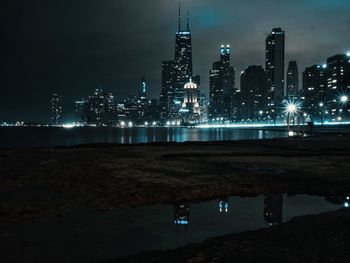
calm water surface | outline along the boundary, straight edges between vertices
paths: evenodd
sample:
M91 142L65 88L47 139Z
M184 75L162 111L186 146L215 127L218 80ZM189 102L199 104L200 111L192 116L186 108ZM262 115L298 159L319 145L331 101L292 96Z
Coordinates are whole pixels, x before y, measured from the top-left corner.
M72 145L96 143L117 143L128 144L158 142L165 142L204 141L238 140L253 139L265 139L286 137L288 133L281 131L271 131L252 129L212 128L208 129L188 128L97 128L89 127L68 129L60 128L36 128L14 127L0 127L0 148L37 147L71 146Z
M263 196L245 198L239 197L221 198L217 200L195 204L188 203L175 205L158 205L135 208L116 209L106 212L100 212L90 209L83 209L71 212L61 218L52 217L19 224L0 224L0 237L3 243L2 248L2 258L10 262L38 262L96 262L115 258L143 251L173 249L191 243L200 242L209 238L233 233L270 227L287 221L296 216L315 214L338 209L345 206L348 197L326 198L313 196L301 195L292 197L285 195L272 194Z

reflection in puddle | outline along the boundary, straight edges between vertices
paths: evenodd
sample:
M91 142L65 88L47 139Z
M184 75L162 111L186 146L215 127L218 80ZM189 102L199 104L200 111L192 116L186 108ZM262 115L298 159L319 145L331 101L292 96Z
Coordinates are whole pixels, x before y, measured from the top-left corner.
M283 221L283 198L282 194L267 194L269 195L265 195L264 202L264 219L266 223L270 226L281 224Z
M174 223L177 225L187 225L189 224L190 210L190 205L185 204L182 204L175 206L175 208Z
M112 260L118 257L133 254L143 251L172 249L192 243L200 242L209 238L274 226L288 221L297 216L316 214L336 210L340 208L349 206L349 196L333 197L321 197L302 195L292 196L276 194L269 194L264 196L250 197L221 197L216 200L196 204L184 203L176 205L156 205L144 207L116 209L104 213L91 209L75 210L61 218L48 218L26 223L16 224L0 224L0 237L3 242L3 258L11 258L13 262L19 262L26 258L28 262L83 262Z

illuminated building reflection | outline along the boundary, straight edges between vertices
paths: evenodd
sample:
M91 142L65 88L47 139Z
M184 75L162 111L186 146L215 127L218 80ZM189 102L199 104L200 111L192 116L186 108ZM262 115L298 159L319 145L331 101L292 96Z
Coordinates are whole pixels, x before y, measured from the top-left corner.
M325 200L331 203L335 204L339 204L346 208L349 208L350 204L350 195L344 196L346 195L341 195L343 196L329 196L325 197Z
M175 205L174 218L174 223L177 225L187 225L189 224L190 212L190 205L186 204Z
M228 211L229 201L228 203L228 198L222 198L220 199L219 200L218 206L219 208L219 212L222 213L227 213Z
M269 195L265 195L264 202L264 219L266 223L270 226L281 224L283 220L282 211L283 213L283 198L282 194L267 194Z

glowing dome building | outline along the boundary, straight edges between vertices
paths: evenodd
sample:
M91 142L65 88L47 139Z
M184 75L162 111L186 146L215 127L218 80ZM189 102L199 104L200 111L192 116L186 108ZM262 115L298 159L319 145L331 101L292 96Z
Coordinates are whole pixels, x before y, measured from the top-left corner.
M196 123L198 122L200 118L199 97L199 92L197 84L192 82L191 78L190 81L184 85L184 98L181 109L180 108L180 113L183 119L183 121L191 123Z

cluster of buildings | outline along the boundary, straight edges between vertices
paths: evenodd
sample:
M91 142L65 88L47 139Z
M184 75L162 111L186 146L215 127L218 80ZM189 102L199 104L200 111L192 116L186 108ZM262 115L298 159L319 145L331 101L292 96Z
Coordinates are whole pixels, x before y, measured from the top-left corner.
M131 95L122 102L117 102L114 95L99 88L88 98L75 102L77 122L83 125L106 126L162 125L160 126L193 125L201 123L236 123L269 122L273 123L285 121L285 104L292 102L296 104L300 112L312 121L341 121L350 117L349 99L350 89L350 53L333 56L327 59L327 63L308 67L303 71L302 86L300 86L298 65L296 61L290 61L285 71L285 32L280 28L274 28L266 38L265 47L265 65L249 65L240 74L240 86L236 81L236 72L231 60L231 50L230 45L222 45L218 50L219 60L213 63L209 75L209 98L201 89L200 76L193 74L192 51L192 41L188 12L186 28L181 28L181 11L179 6L178 29L176 34L174 59L162 61L162 79L159 100L147 98L148 85L145 78L141 79L138 96ZM51 124L56 125L62 124L62 99L60 95L54 94L51 101Z

